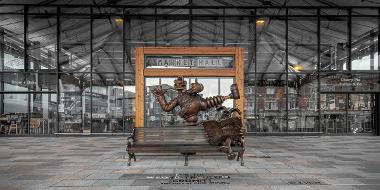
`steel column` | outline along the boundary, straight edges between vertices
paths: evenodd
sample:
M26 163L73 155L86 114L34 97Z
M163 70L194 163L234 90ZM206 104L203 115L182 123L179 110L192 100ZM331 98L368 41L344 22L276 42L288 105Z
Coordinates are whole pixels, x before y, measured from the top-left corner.
M93 73L93 8L91 8L90 11L91 14L90 19L90 133L94 132L93 131L92 122L93 102L93 91L92 87ZM84 94L85 95L86 95L85 91ZM85 110L82 111L85 112ZM85 119L84 117L83 119Z
M321 29L321 24L320 9L317 9L317 101L318 119L317 130L318 132L322 132L321 129L321 119L322 121L321 114L321 109L320 92L320 76L321 58L320 60L321 54L321 32L320 27Z
M0 66L1 72L4 71L5 66L4 65L5 61L4 63L5 56L4 58L5 44L4 38L5 32L3 28L1 28L0 31ZM4 94L0 94L0 114L4 114ZM1 92L4 91L4 79L5 79L4 75L1 75L0 78L0 90Z
M60 25L60 15L61 11L60 7L57 7L57 21L56 30L57 34L56 45L56 62L57 80L57 90L56 88L57 94L57 126L56 130L57 134L59 131L60 125L61 127L60 121L59 106L61 102L60 93L60 81L61 77L60 64L60 34L61 30Z
M289 31L288 12L288 8L286 8L286 21L285 19L286 27L285 35L286 37L286 47L285 51L286 57L286 64L285 68L286 74L285 88L286 100L286 112L285 116L286 124L286 131L288 131L288 110L289 112L288 103L289 105L288 100L289 100L288 95L288 69L289 65L288 54L289 47L288 49L289 34L288 29Z

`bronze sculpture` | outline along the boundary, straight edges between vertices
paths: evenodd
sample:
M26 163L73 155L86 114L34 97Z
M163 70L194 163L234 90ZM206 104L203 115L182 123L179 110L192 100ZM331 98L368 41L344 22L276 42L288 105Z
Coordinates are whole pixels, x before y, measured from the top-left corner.
M238 152L237 159L242 158L245 150L244 147L244 139L245 131L242 124L242 120L240 116L241 112L238 108L227 109L223 106L217 109L218 111L222 111L222 114L218 121L216 120L211 120L203 122L202 124L207 134L209 140L208 140L210 144L216 146L220 146L220 151L226 153L229 160L232 160L236 158L236 154L232 150L231 146L237 146L242 147L242 151Z
M236 99L240 98L239 92L236 84L231 85L231 93L227 96L215 96L206 98L202 98L198 93L203 90L203 84L196 82L191 84L191 88L185 91L186 85L186 81L183 80L183 77L178 77L174 82L174 87L178 92L178 96L168 102L166 100L164 95L166 91L160 86L155 88L153 92L157 99L162 109L167 112L171 111L178 105L181 109L179 115L187 121L187 125L192 126L197 125L199 111L204 110L221 105L226 99ZM242 147L242 151L238 152L238 159L243 157L244 151L244 137L245 133L240 115L241 113L239 109L235 108L229 110L223 106L223 107L217 109L223 111L221 116L218 121L213 120L202 122L202 124L207 134L210 144L216 146L220 146L219 150L227 154L227 159L232 160L236 158L236 154L232 150L231 146L237 146ZM239 114L236 116L231 114L235 112Z
M191 88L185 91L186 85L186 81L184 81L183 77L178 77L174 82L174 87L178 92L178 96L168 102L166 100L164 95L166 91L162 89L161 85L153 90L153 93L157 99L161 107L164 111L168 112L172 110L178 105L181 109L179 115L186 121L188 126L193 126L197 124L199 111L204 110L221 105L225 100L230 99L239 99L240 97L238 89L236 84L231 84L231 94L224 96L219 96L221 95L206 98L202 98L198 93L202 91L204 87L201 83L196 82L191 84Z

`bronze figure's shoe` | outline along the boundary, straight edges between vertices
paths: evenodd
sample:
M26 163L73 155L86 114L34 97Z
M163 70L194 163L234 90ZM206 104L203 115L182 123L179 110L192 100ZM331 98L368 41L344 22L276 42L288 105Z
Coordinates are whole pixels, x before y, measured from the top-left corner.
M227 156L228 160L234 160L236 158L236 154L232 152L233 153L228 153Z
M227 153L229 152L229 147L225 146L222 146L218 149L222 152Z

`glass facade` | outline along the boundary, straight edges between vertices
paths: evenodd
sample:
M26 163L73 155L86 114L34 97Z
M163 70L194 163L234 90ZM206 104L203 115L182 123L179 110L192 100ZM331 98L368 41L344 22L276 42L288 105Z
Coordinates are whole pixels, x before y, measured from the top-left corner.
M336 134L373 133L375 93L380 93L379 54L379 8L299 8L250 8L197 9L147 8L114 7L14 6L8 9L3 6L0 12L0 109L1 134L105 133L124 133L130 131L135 121L135 85L135 47L143 46L156 47L244 47L244 60L245 124L249 132L260 133L311 133ZM167 99L173 98L173 78L145 78L145 123L147 127L158 126L180 125L183 121L176 114L177 110L167 113L162 112L151 94L151 89L158 84L168 90ZM185 78L189 83L196 80L206 85L203 92L204 97L227 93L234 78L206 77ZM216 111L201 114L203 120L214 118ZM18 125L18 130L10 130L10 124ZM228 108L234 105L232 101L224 103Z

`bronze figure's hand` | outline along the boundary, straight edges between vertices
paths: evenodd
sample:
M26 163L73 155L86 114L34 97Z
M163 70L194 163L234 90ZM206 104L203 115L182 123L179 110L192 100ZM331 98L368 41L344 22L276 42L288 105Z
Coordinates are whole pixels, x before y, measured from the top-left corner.
M166 90L163 90L161 85L153 89L152 93L157 97L158 96L163 96L166 92Z

